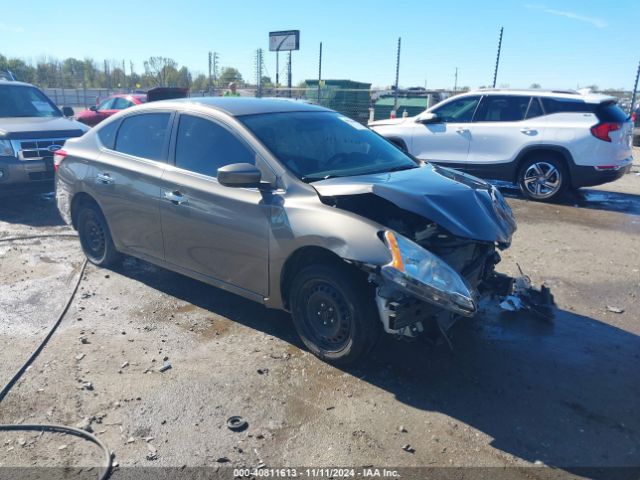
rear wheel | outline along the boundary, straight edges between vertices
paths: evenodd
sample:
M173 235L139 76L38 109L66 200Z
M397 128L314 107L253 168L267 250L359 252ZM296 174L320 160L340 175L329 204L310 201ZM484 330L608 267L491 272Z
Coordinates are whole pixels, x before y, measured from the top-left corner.
M122 258L120 254L116 249L114 244L106 221L101 211L97 206L89 204L82 206L78 214L77 220L78 234L83 251L90 262L96 265L104 267L112 265Z
M532 158L524 162L519 172L518 179L518 183L523 195L531 199L541 201L549 201L557 199L567 187L569 178L562 162L552 157L546 158L542 156Z
M368 286L365 280L357 275L346 266L338 265L314 265L303 268L293 279L290 298L292 317L297 331L307 348L318 357L330 363L339 364L352 363L365 354L373 347L379 337L381 326L373 296L373 289Z

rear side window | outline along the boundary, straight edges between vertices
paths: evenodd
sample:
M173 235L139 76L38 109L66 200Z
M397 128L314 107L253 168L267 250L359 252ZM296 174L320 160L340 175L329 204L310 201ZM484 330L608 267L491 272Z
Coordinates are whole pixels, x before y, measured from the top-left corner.
M135 156L152 160L161 161L165 159L165 147L168 136L170 115L169 113L148 113L128 117L123 120L118 131L115 147L116 151Z
M107 148L113 150L115 145L116 135L119 123L121 123L117 121L111 122L105 125L100 127L97 133L101 143Z
M537 97L532 97L525 119L529 119L534 118L544 115L544 113L541 106L540 101Z
M554 98L542 97L541 100L546 114L580 112L589 113L593 113L594 109L594 105L585 102L581 100L558 98Z
M481 122L511 122L523 120L528 109L531 97L526 96L504 95L490 95L483 97L475 117L474 121Z
M595 112L600 122L612 122L621 123L627 121L628 115L614 102L610 102L608 103L604 103L596 106Z
M235 163L255 163L255 154L239 139L227 129L212 121L189 115L181 115L177 135L175 161L177 167L197 173L213 177L217 177L218 168Z

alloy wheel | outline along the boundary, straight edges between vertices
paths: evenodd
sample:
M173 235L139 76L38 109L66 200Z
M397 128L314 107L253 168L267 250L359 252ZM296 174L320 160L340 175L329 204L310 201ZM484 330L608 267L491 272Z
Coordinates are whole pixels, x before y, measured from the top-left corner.
M536 199L546 199L551 197L558 193L562 186L562 175L558 168L550 163L544 162L537 162L530 165L525 171L522 182L524 187L529 195Z

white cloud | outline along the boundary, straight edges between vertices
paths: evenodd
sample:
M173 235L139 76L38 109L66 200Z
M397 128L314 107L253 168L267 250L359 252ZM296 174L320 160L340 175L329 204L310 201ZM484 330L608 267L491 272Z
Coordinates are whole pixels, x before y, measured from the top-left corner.
M604 20L600 18L586 16L574 12L558 10L550 8L544 5L526 4L526 8L540 10L546 13L553 15L565 17L571 19L589 23L598 28L604 28L608 27L608 23Z
M18 33L22 33L24 32L24 28L20 26L9 25L5 23L0 22L0 32Z

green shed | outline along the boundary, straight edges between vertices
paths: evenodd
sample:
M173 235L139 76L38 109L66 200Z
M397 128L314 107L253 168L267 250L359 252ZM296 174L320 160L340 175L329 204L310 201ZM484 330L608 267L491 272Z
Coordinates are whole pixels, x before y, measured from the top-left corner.
M398 97L398 106L396 116L398 117L402 117L405 110L409 116L414 116L424 111L429 105L429 96L422 96L420 97ZM374 111L374 120L388 119L389 118L394 105L394 96L389 96L387 97L383 97L375 102Z
M371 83L360 82L349 80L329 80L321 80L320 95L320 100L319 104L326 107L337 111L361 123L366 124L369 117L369 109L371 104L370 91ZM305 80L307 88L304 93L303 98L318 103L318 80Z

